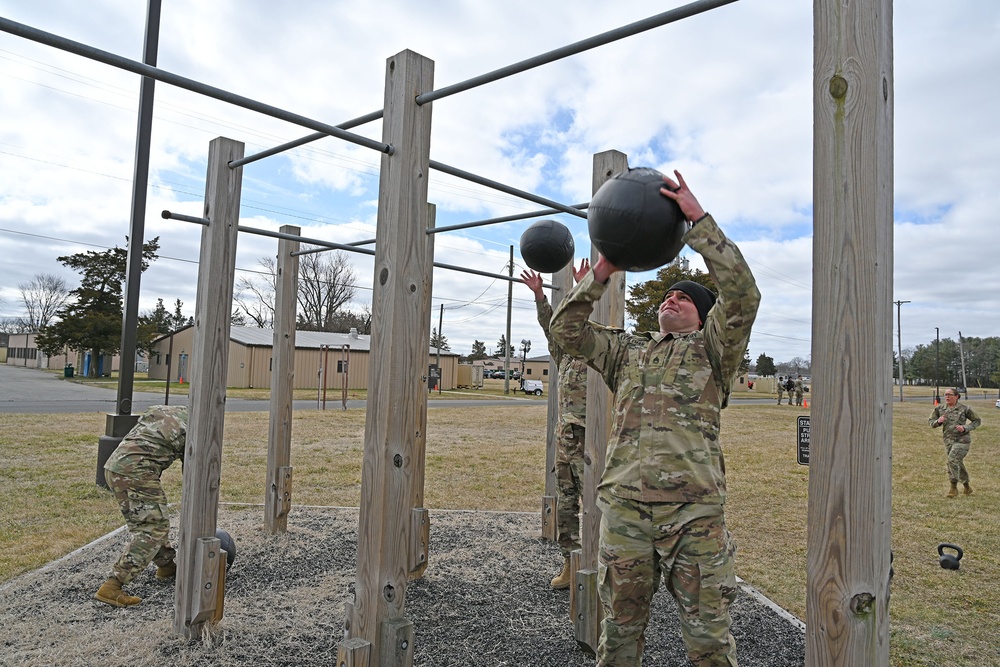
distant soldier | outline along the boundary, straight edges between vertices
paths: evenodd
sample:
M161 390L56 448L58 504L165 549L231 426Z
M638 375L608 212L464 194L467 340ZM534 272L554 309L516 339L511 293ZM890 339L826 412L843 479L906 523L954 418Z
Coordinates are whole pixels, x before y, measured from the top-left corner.
M783 376L779 376L777 379L777 405L781 405L783 399L785 387L785 382ZM791 399L788 401L791 402Z
M795 383L791 376L788 376L785 382L784 386L785 390L788 394L788 405L791 406L793 405L793 396L795 388Z
M178 459L183 460L188 416L185 406L155 406L146 411L113 452L104 466L106 482L117 499L132 540L112 568L112 574L94 595L97 600L116 607L124 607L140 604L141 598L129 595L122 588L133 580L152 562L157 565L156 578L163 580L173 578L176 572L175 551L168 542L169 524L167 501L160 479L162 472Z
M580 499L583 487L587 381L587 366L585 360L567 355L550 337L549 326L553 311L543 291L541 275L529 270L521 273L521 278L535 295L537 320L547 339L549 352L558 370L558 388L559 420L556 433L556 446L554 470L557 483L557 541L564 559L562 570L551 581L552 589L564 589L570 587L570 552L580 548ZM579 282L590 269L589 260L583 259L579 271L573 271L574 280Z
M794 383L795 406L803 406L804 390L804 384L801 375L798 375Z
M981 425L981 420L972 408L958 402L960 391L956 388L950 388L945 391L945 406L936 405L929 420L929 424L932 428L943 427L942 435L947 457L947 473L951 484L947 497L954 497L958 495L957 485L960 480L964 486L964 495L972 495L973 491L964 461L969 451L971 443L971 432Z

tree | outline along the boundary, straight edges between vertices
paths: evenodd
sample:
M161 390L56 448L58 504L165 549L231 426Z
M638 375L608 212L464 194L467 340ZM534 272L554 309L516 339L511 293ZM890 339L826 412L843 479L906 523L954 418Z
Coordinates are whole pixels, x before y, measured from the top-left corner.
M508 345L504 334L501 335L497 343L497 351L494 356L496 358L501 359L514 355L514 347Z
M50 355L60 354L64 347L78 351L90 350L94 362L90 366L91 377L97 374L97 361L102 354L117 354L120 348L123 314L123 293L127 264L127 250L117 247L102 252L90 251L56 258L59 262L82 274L81 285L68 293L71 299L54 314L60 320L43 328L36 339L39 349ZM141 270L145 271L156 257L159 246L157 237L143 244Z
M773 358L763 353L762 352L757 359L755 367L757 375L764 377L769 376L773 376L776 374L776 370Z
M49 324L59 309L64 306L69 296L69 290L64 279L56 276L45 274L35 274L30 282L18 284L26 315L24 325L27 330L33 332L39 331Z
M749 349L744 350L744 357L740 364L738 371L739 374L746 374L750 371L751 361Z
M436 328L433 328L430 340L430 347L438 349L443 352L451 351L449 345L445 336L439 334Z
M469 361L481 360L487 358L485 343L477 340L474 340L472 347L472 351L468 357Z
M684 268L678 263L672 263L658 270L655 278L629 288L629 297L626 301L626 313L636 323L635 327L637 331L659 331L658 309L664 298L666 291L675 283L682 280L690 280L718 292L710 275L697 269L692 271Z
M259 328L268 328L272 326L274 317L275 297L276 259L270 257L258 258L258 263L263 270L251 277L241 276L236 282L234 290L234 301L249 321Z
M182 312L183 303L179 298L175 300L175 306L173 315L171 317L171 330L175 330L194 324L194 318L192 317L185 318Z

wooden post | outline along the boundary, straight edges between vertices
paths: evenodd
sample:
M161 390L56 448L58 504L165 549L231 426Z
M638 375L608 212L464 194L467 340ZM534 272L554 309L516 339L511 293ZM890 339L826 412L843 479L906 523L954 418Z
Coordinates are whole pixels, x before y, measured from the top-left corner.
M383 141L395 148L393 156L382 156L375 255L371 347L362 477L355 602L347 604L346 638L363 638L371 644L370 664L384 666L379 656L401 655L409 667L413 652L397 654L393 647L381 647L382 624L390 618L395 622L403 618L407 583L416 442L422 436L422 422L418 417L427 371L425 284L430 278L432 263L427 251L427 190L431 120L431 105L417 106L415 96L433 89L433 62L408 50L388 59L383 124Z
M278 244L274 326L272 354L271 386L267 468L265 486L265 528L272 534L287 532L287 515L290 509L292 472L290 458L294 372L295 332L299 257L292 254L298 251L300 242L281 238ZM282 234L301 235L299 226L285 225L279 229Z
M851 3L814 1L814 221L812 353L813 369L808 528L806 664L810 667L868 665L879 667L889 665L889 629L888 616L891 520L893 190L892 0L860 0Z
M174 631L185 638L199 637L205 622L211 620L201 610L206 585L215 581L216 570L199 569L198 557L208 552L198 547L200 540L215 540L225 411L226 384L242 173L242 168L229 169L228 162L244 157L244 143L218 137L210 143L204 215L211 223L202 230L193 343L191 353L189 408L178 543Z
M542 538L556 542L558 534L558 523L557 482L554 469L556 456L557 435L560 420L558 381L559 377L558 368L554 360L550 360L549 368L546 443L545 491L542 500ZM572 276L575 259L566 267L552 275L552 284L559 289L552 290L550 302L554 311L574 284Z
M588 652L596 652L602 613L601 605L594 602L599 599L596 588L600 521L600 512L596 505L596 490L604 470L607 442L612 422L613 396L598 373L589 372L588 379L585 450L584 491L581 501L582 506L580 570L574 579L576 591L573 598L579 608L571 609L578 644ZM595 307L590 320L617 327L624 327L625 272L618 272L609 279L609 287ZM627 155L613 150L595 154L593 162L592 188L594 192L615 174L628 168ZM595 264L598 256L597 248L591 247L591 265Z

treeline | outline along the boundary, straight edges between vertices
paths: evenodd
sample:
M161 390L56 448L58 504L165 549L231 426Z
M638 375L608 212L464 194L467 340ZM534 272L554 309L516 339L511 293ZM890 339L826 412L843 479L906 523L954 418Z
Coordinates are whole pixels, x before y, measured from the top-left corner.
M962 336L960 341L947 338L903 350L903 375L907 383L948 386L988 387L993 388L1000 386L1000 337L979 338ZM894 377L898 377L898 361L894 361ZM964 358L965 381L963 382L963 360Z

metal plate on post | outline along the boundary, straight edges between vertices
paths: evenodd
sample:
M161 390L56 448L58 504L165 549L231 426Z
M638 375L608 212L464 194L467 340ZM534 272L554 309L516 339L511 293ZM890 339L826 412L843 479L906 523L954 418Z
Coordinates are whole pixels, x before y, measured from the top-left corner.
M797 419L797 464L809 466L810 437L810 416L799 416Z

